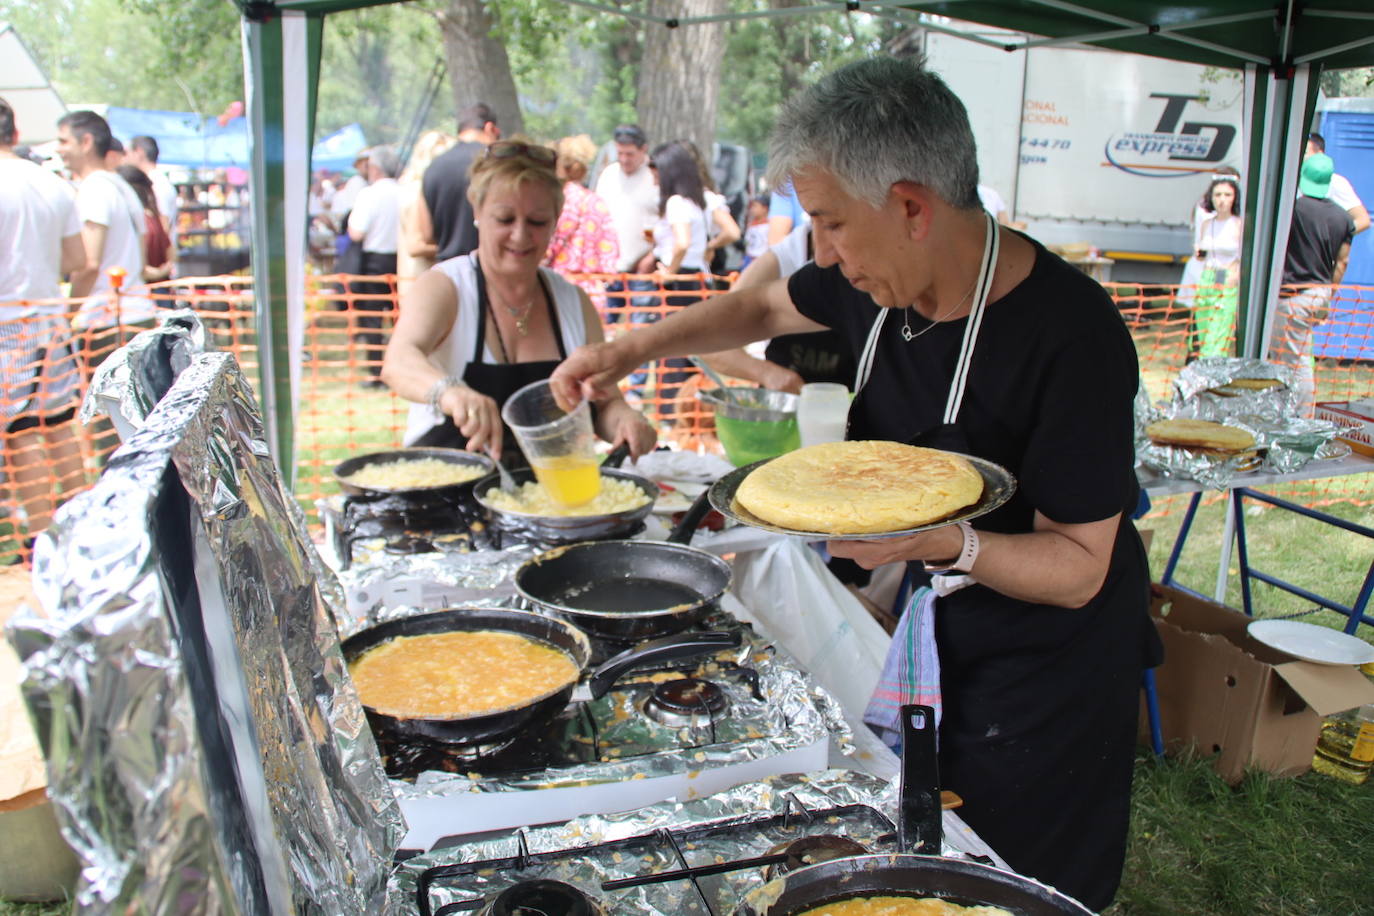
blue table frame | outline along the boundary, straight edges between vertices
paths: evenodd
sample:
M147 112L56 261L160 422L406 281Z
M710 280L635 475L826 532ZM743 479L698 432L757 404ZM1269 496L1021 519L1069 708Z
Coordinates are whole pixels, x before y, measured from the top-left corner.
M1253 617L1251 581L1257 579L1347 616L1345 632L1353 634L1361 623L1374 626L1374 618L1367 613L1374 591L1374 560L1353 604L1349 606L1295 585L1251 565L1245 534L1244 504L1247 499L1265 503L1374 540L1374 530L1258 491L1256 487L1261 486L1374 472L1374 460L1356 453L1342 459L1311 462L1299 471L1289 474L1249 474L1239 476L1226 492L1227 503L1216 588L1211 597L1174 581L1175 570L1205 488L1195 481L1164 478L1143 470L1139 472L1141 484L1151 496L1191 493L1192 497L1171 550L1161 582L1194 595L1224 603L1229 579L1229 566L1233 548L1238 551L1244 613Z
M1260 501L1369 538L1374 542L1374 530L1255 490L1255 486L1374 472L1374 459L1353 454L1340 460L1314 461L1293 474L1243 474L1236 483L1243 484L1226 490L1227 504L1216 588L1213 598L1221 604L1225 601L1233 542L1238 552L1244 614L1254 616L1250 580L1256 579L1348 616L1345 633L1354 634L1360 623L1374 625L1374 618L1366 614L1374 589L1374 558L1353 605L1347 606L1256 569L1250 564L1244 517L1245 499ZM1162 583L1204 599L1208 596L1174 581L1173 576L1205 488L1195 481L1164 478L1142 469L1137 472L1142 486L1152 496L1192 493L1191 498L1161 578ZM1163 756L1164 752L1153 670L1146 670L1142 685L1145 694L1152 749L1157 756Z

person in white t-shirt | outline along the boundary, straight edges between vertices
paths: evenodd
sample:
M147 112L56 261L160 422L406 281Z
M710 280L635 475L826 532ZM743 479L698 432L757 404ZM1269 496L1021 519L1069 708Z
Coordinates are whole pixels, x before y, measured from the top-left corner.
M58 153L77 182L77 206L87 258L86 267L72 275L72 297L91 297L79 310L72 323L80 329L113 327L119 323L130 323L151 317L154 308L149 300L121 295L116 315L116 299L109 294L112 288L111 270L123 270L125 288L141 282L144 266L145 217L140 201L130 185L104 165L112 139L106 120L90 111L74 111L58 121Z
M1339 174L1332 174L1328 199L1335 203L1347 212L1354 222L1356 236L1370 227L1371 223L1370 215L1348 179ZM1323 135L1312 131L1308 136L1304 158L1313 154L1326 152L1326 146Z
M361 190L353 204L348 223L348 233L352 242L361 246L361 274L368 276L395 275L397 266L397 250L400 216L400 190L396 178L400 170L399 157L391 146L381 146L370 149L366 168L369 184ZM379 297L354 299L353 307L361 313L356 322L361 329L354 339L363 345L361 356L369 378L365 383L370 387L384 387L380 379L381 364L385 349L385 336L380 332L384 321L383 312L391 311L393 284L386 280L352 282L349 289L355 294Z
M84 269L86 260L73 189L53 173L15 154L18 132L12 108L0 98L0 437L8 480L6 499L13 517L24 522L30 535L46 528L56 507L56 479L71 483L81 480L82 461L73 423L80 373L64 305L56 300L62 275Z
M651 248L648 236L659 216L659 192L653 175L648 165L648 141L643 129L633 123L617 126L613 133L617 159L602 171L596 182L595 193L604 199L610 211L612 224L615 228L619 253L617 270L623 273L635 272L640 260ZM607 321L613 323L621 319L628 304L641 307L655 304L655 297L631 297L607 295ZM625 290L648 291L656 289L651 280L632 279L627 282L614 281L606 285L607 294L611 294Z

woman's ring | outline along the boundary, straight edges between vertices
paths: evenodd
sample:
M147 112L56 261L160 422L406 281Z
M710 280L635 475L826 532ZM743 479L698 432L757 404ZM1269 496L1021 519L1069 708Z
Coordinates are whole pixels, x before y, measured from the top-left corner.
M470 422L476 414L476 410L472 407L468 407L466 415L466 419Z

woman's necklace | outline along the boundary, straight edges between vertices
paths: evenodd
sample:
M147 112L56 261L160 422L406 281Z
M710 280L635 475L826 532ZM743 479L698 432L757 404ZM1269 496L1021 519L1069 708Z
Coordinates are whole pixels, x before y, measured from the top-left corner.
M974 283L959 301L952 307L933 319L930 319L931 323L926 328L914 333L909 326L909 318L911 311L911 306L905 307L903 325L901 332L904 341L909 342L921 336L929 331L960 308L970 297L978 283L977 277Z
M527 336L529 332L529 322L538 297L529 299L523 307L513 307L502 298L497 300L498 304L513 318L518 336L523 337Z

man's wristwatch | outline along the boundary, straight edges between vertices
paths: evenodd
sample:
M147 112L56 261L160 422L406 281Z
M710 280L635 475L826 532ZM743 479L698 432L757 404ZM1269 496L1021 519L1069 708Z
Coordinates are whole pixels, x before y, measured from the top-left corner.
M465 387L465 383L459 376L447 375L433 383L429 390L426 399L431 410L442 416L444 412L440 403L444 393L452 387Z
M980 542L979 535L968 522L962 521L957 523L963 538L962 548L958 556L952 560L936 561L923 561L923 568L929 573L961 573L966 574L971 572L980 550Z

